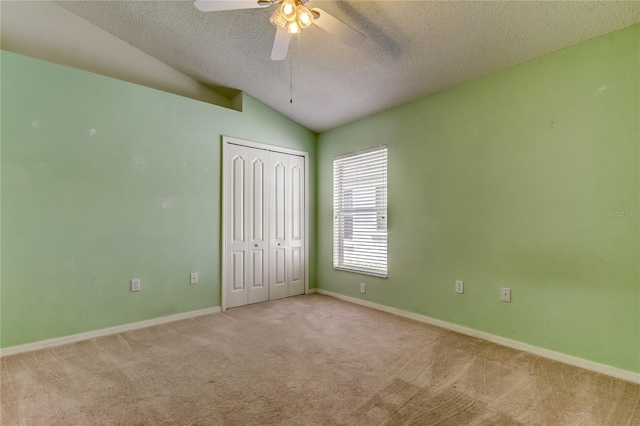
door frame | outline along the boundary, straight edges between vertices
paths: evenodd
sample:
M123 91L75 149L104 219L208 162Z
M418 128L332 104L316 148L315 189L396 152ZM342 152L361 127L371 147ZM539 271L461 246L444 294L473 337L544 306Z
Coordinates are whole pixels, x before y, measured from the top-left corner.
M304 199L304 205L305 211L304 215L305 249L304 257L305 273L305 294L309 294L309 247L310 243L309 232L309 209L310 205L309 186L309 152L292 149L226 136L222 136L222 155L221 180L222 202L221 206L222 212L222 227L220 247L221 251L221 294L221 310L226 312L226 288L225 284L226 280L229 276L229 271L227 271L227 260L228 255L225 249L225 244L227 240L227 223L229 219L226 206L230 203L230 196L225 189L226 188L228 147L230 145L237 145L269 151L300 156L304 158L305 176Z

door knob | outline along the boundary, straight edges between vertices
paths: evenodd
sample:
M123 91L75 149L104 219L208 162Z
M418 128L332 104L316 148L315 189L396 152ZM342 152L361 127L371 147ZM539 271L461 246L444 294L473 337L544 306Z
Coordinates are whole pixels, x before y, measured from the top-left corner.
M254 244L254 247L258 247L258 244Z

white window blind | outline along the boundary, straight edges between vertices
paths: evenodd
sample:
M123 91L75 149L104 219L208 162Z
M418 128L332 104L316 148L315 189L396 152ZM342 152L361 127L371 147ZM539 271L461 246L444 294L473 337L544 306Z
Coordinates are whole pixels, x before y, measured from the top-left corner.
M334 158L334 245L333 258L334 268L382 276L387 276L387 147L378 147L373 149Z

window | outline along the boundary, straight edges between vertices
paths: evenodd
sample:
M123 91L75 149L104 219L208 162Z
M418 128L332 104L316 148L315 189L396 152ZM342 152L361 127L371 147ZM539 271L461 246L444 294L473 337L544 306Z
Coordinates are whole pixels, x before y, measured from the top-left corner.
M387 276L387 147L379 147L369 150L337 157L334 160L334 249L333 258L334 268L382 276Z

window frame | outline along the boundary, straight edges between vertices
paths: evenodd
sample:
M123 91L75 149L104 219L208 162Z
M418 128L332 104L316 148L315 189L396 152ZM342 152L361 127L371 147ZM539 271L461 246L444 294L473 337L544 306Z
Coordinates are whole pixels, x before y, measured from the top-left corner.
M332 259L333 269L384 278L388 277L388 148L385 144L370 148L333 157L333 222ZM337 181L339 175L341 180L346 172L338 169L345 166L344 160L367 154L376 154L384 157L384 163L376 168L372 176L357 177L363 181L359 186L364 194L354 197L367 205L360 208L353 206L354 194L358 187L347 187ZM352 238L357 227L358 218L359 214L362 230L358 233L361 238L370 238L376 246L368 248L366 242L351 244L351 250L361 251L352 257L352 264L345 262L346 234L345 227L349 225ZM354 265L358 256L367 256L366 250L380 251L381 255L378 264L371 267ZM363 163L377 159L373 156L363 158ZM350 200L350 207L341 207L340 204L346 204ZM363 223L371 220L373 224L368 226ZM375 216L372 220L371 214Z

